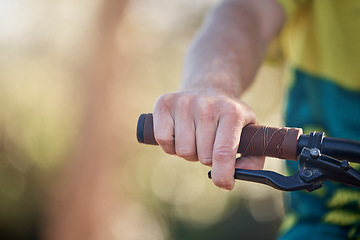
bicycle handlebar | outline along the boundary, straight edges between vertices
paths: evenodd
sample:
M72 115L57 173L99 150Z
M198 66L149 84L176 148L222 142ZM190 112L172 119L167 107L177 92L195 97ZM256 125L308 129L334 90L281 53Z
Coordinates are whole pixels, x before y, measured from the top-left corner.
M328 137L324 137L322 141L321 148L322 155L323 154L333 157L333 158L345 160L356 163L360 163L360 142L352 140L339 138ZM304 147L308 147L309 143L310 135L301 135L298 140L297 147L297 155L299 155Z
M291 160L298 160L299 164L299 168L298 172L291 176L284 176L275 172L260 170L235 169L234 179L237 179L265 184L277 189L285 191L303 190L313 191L321 187L325 180L338 182L352 186L360 187L360 173L350 166L348 161L360 163L360 142L344 139L325 137L325 133L319 133L313 132L309 135L302 135L302 129L298 128L275 128L262 126L253 124L248 124L242 130L238 151L238 153L255 156L266 156ZM153 118L151 114L142 114L139 118L137 128L137 142L154 145L159 145L154 137ZM208 175L211 179L211 170Z
M242 131L238 152L242 154L257 156L266 156L290 160L296 160L304 147L309 147L309 141L310 135L302 135L302 129L298 128L276 128L257 125L253 124L249 124L244 127ZM328 137L324 137L322 141L321 151L322 153L338 159L345 159L352 162L360 163L360 143L352 140ZM137 140L141 143L153 145L158 145L154 136L153 121L153 117L151 113L147 114L141 114L138 121L137 130Z
M303 129L295 128L276 128L257 125L253 124L249 124L244 127L242 131L238 152L242 154L256 156L266 156L291 160L297 160L297 143ZM142 114L139 118L137 128L137 136L138 142L153 145L158 145L154 136L153 121L153 117L151 113L147 114Z

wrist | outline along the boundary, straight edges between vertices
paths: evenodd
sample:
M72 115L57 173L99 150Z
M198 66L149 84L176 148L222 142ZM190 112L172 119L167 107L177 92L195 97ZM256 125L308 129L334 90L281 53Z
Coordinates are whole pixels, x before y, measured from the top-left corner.
M179 90L182 91L194 91L214 93L225 95L229 97L238 98L241 92L240 81L234 76L225 71L209 71L203 74L199 73L192 75L188 77L183 80Z

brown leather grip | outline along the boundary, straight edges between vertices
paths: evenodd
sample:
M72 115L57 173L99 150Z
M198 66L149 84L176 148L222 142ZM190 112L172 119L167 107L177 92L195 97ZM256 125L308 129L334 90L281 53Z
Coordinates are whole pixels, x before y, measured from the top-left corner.
M282 159L297 160L296 150L297 148L297 141L303 130L299 128L275 128L257 125L253 124L249 124L243 128L239 145L238 152L239 153L247 155L260 156L265 156L274 157ZM151 113L149 114L142 114L139 118L137 129L137 138L140 143L155 145L158 145L154 136L153 121L153 117Z
M265 156L274 157L282 159L297 160L296 152L297 148L297 141L299 137L302 133L302 129L296 128L275 128L257 125L253 124L249 124L243 128L240 141L239 148L238 152L246 155L259 156Z

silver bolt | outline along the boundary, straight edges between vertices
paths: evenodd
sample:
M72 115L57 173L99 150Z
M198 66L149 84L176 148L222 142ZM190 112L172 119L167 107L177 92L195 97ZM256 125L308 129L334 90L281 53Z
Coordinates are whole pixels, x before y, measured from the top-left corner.
M348 161L345 160L341 162L341 168L345 170L346 170L350 169L350 165Z
M303 174L303 176L307 177L311 177L313 174L313 172L309 169L304 169Z
M310 155L312 158L316 158L320 156L320 150L316 148L312 148L310 151Z

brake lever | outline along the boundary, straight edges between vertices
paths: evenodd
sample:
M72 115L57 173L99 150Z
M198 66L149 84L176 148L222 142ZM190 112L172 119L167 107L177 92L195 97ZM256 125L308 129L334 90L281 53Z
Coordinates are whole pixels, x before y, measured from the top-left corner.
M320 150L316 148L309 149L304 147L299 157L299 172L302 179L307 182L319 181L332 181L356 187L360 187L360 173L356 170L350 166L349 162L345 160L341 161L326 155L321 154Z
M304 147L299 157L299 168L298 172L291 176L284 176L276 172L261 170L257 170L235 169L235 173L234 178L237 179L264 184L279 190L286 191L290 191L305 190L310 192L322 187L324 181L333 181L357 187L360 187L360 173L355 170L354 168L350 167L349 162L345 161L340 161L331 157L321 154L319 149L315 148L310 149ZM211 170L208 174L211 179Z
M270 171L259 170L255 170L235 169L235 176L234 174L235 179L243 180L248 181L260 183L267 185L279 190L286 191L295 191L300 190L313 191L323 186L323 181L320 180L316 181L306 182L303 180L298 172L291 176L284 176L278 173Z

